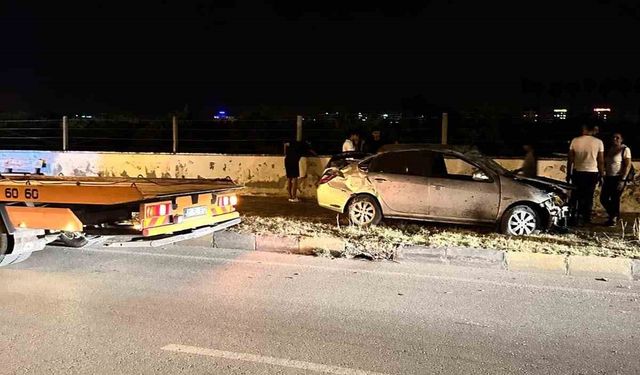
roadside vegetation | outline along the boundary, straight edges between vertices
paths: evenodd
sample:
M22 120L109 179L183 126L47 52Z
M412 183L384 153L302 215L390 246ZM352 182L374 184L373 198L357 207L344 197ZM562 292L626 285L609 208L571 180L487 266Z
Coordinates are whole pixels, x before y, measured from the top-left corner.
M328 236L341 238L347 242L347 247L342 254L317 249L319 255L343 256L347 257L360 256L389 260L400 246L417 245L436 247L467 247L502 250L516 252L528 252L550 254L581 255L591 255L607 257L624 257L640 259L640 219L633 222L622 222L617 231L612 231L608 233L582 230L567 234L541 234L525 237L512 237L499 234L486 229L432 225L396 221L369 228L360 228L352 226L277 217L248 216L243 218L243 223L233 230L245 233L268 234L287 236Z

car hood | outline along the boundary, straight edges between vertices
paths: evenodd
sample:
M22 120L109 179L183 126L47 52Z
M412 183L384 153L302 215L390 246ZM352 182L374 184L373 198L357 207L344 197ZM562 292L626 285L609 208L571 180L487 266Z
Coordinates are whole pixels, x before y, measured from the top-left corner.
M567 194L575 188L573 186L561 181L549 178L543 177L528 177L517 175L512 175L512 178L517 181L530 185L543 190L551 191L560 193Z

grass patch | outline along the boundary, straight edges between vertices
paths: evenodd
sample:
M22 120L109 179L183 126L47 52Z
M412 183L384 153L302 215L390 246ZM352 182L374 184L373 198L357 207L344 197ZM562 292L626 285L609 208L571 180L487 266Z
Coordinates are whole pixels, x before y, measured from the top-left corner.
M348 245L343 256L351 257L365 253L374 258L391 258L398 247L408 245L420 245L432 247L468 247L486 249L495 249L516 252L574 255L592 255L606 257L623 257L640 259L640 242L636 233L625 236L601 233L542 234L525 237L513 237L491 232L486 232L457 227L444 227L402 222L393 222L369 228L365 228L308 221L277 217L245 216L241 225L231 229L242 233L269 234L287 236L332 236L346 240Z

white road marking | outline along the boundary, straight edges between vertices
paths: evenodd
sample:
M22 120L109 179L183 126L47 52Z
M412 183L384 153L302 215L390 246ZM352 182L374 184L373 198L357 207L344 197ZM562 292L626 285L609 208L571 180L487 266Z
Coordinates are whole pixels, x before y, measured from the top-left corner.
M302 361L244 353L225 351L198 347L173 344L169 344L160 349L168 351L206 356L243 361L259 363L310 371L339 375L388 375L386 374L356 369L334 366Z
M450 281L518 288L524 288L540 290L562 292L583 293L616 296L640 298L640 293L587 289L558 286L522 284L507 282L447 276L441 276L420 274L405 272L392 271L370 270L355 268L346 268L279 262L261 260L235 259L189 255L147 252L139 251L92 249L83 248L81 251L99 253L158 257L173 258L191 260L198 260L227 263L276 266L294 267L298 268L302 267L307 268L323 270L334 272L354 272L390 276L397 276L419 278L443 281Z

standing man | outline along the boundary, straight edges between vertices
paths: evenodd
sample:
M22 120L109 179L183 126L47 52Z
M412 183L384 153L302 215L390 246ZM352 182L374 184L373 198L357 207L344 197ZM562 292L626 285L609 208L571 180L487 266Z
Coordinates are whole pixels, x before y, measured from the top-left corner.
M289 202L300 202L299 198L297 197L298 179L300 176L300 159L308 154L318 156L311 148L307 142L294 140L284 144L284 154L285 156L284 161L287 180L287 187L289 198Z
M567 167L567 182L572 183L575 189L571 197L571 205L574 221L579 224L587 224L591 222L591 217L595 188L598 183L601 182L604 175L604 146L602 141L595 137L595 126L591 124L583 125L581 136L574 138L571 142L568 156Z
M358 151L359 141L360 141L358 132L354 130L349 133L349 137L345 140L342 146L342 152L351 152Z
M605 225L612 226L616 226L618 220L620 216L620 199L632 166L631 151L623 142L623 138L620 132L615 132L612 137L611 145L606 154L605 159L605 170L606 174L600 196L600 201L607 212L609 218Z
M384 145L384 141L382 140L381 131L377 129L376 129L371 132L371 137L369 141L364 144L365 148L367 152L373 153L377 153L378 149Z

